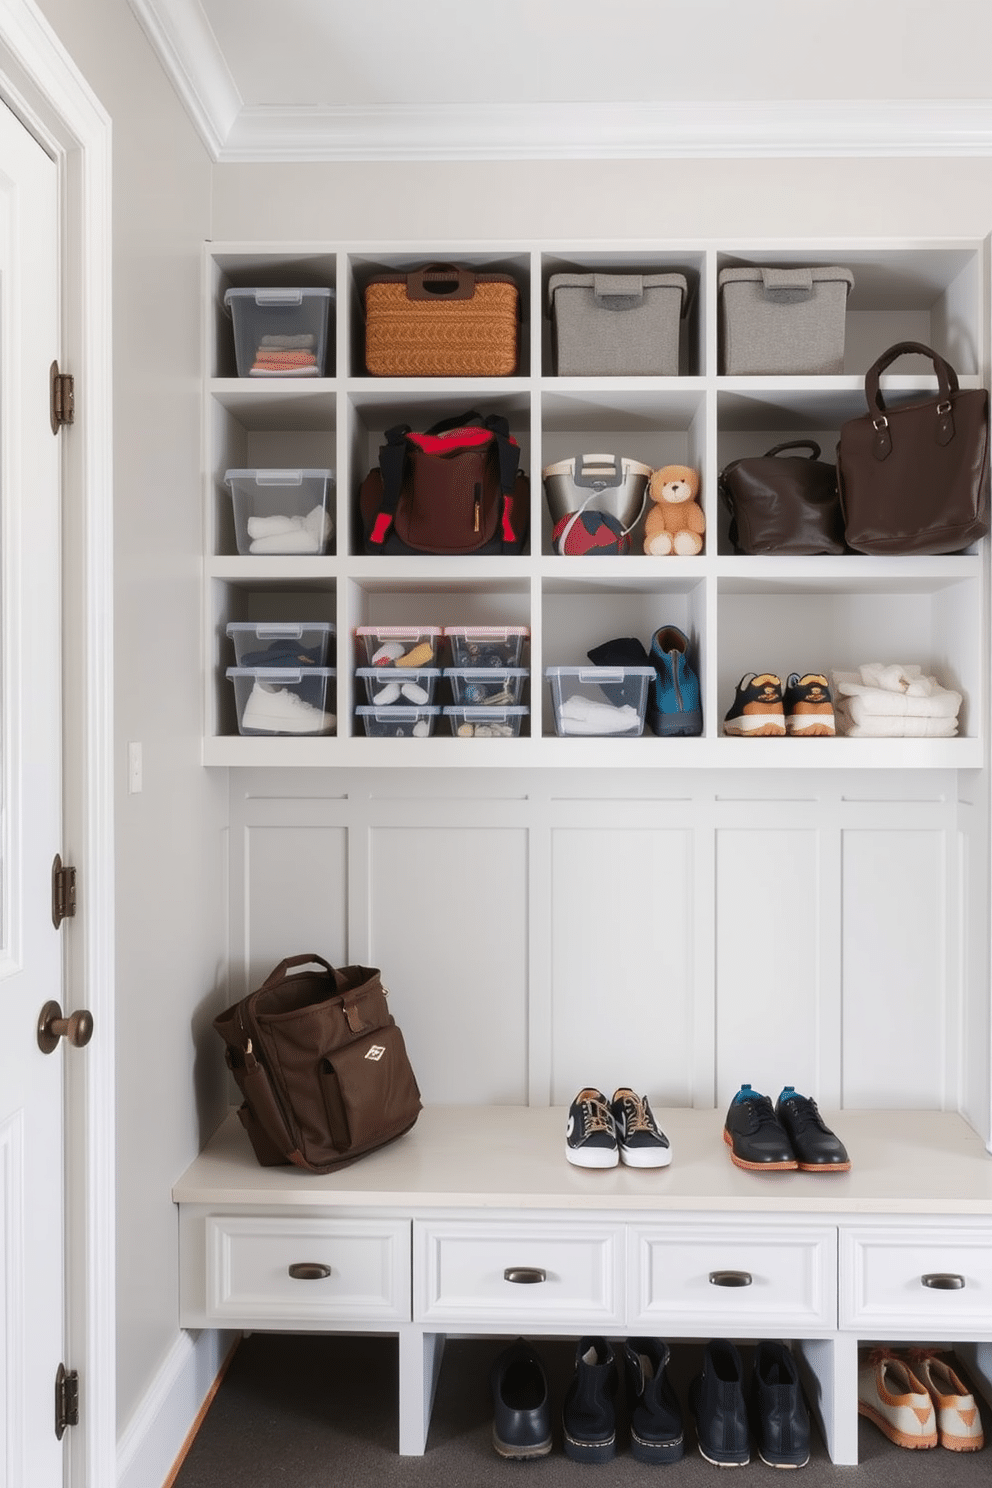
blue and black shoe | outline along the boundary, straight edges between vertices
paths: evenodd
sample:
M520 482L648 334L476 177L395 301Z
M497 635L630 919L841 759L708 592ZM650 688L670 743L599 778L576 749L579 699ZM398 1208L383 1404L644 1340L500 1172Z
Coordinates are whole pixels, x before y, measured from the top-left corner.
M650 651L650 661L658 673L650 691L647 708L648 723L654 734L660 736L700 736L703 731L700 685L698 678L688 659L688 638L675 626L662 626L653 635Z

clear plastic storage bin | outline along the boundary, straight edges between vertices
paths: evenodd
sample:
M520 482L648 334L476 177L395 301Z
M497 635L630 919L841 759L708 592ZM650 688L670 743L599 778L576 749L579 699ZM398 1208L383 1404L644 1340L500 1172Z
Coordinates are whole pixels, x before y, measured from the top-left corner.
M435 705L421 707L393 706L378 708L372 705L358 705L355 713L362 719L366 735L370 737L430 737L433 733L441 709Z
M234 685L239 732L243 735L321 735L336 733L335 697L336 669L317 667L303 669L229 667L226 674Z
M513 706L520 702L524 681L529 673L523 668L452 667L445 669L443 675L450 684L453 703L471 706L482 706L495 708Z
M551 666L544 672L550 685L556 732L559 736L638 736L643 733L648 687L657 674L653 667Z
M331 550L334 530L333 521L328 505L334 486L334 472L329 469L228 469L224 475L231 492L238 554L263 556L268 554L321 555Z
M526 706L489 707L481 706L447 705L444 709L444 716L448 721L451 733L454 737L471 738L519 737L523 720L530 712Z
M265 668L269 667L292 668L307 666L323 667L327 662L330 643L335 634L335 625L329 622L230 622L226 628L226 634L234 643L236 666L242 668Z
M233 321L237 373L239 377L322 377L325 373L328 342L329 311L335 293L329 288L230 288L225 292L224 304Z
M365 683L365 690L368 702L376 708L395 707L421 707L433 703L436 683L441 674L438 668L412 668L373 666L356 668L356 677Z
M443 630L450 647L452 665L456 667L519 667L524 644L530 632L526 626L448 626Z
M360 651L364 651L365 661L369 666L408 667L432 667L436 664L439 639L442 633L440 626L360 626L355 633Z

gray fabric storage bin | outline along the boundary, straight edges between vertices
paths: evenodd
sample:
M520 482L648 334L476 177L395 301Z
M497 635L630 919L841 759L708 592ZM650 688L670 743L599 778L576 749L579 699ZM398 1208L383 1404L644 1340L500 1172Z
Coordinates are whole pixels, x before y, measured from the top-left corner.
M721 371L728 375L797 374L815 375L843 372L846 300L854 279L850 270L837 267L792 268L751 266L722 269L718 276L721 316Z
M678 273L609 273L564 273L552 275L549 284L550 311L555 332L557 374L565 376L679 375L679 325L688 292L687 277Z

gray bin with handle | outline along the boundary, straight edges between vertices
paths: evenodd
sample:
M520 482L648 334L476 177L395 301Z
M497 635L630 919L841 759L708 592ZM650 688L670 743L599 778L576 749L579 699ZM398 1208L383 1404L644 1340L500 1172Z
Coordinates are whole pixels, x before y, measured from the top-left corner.
M852 271L837 267L772 267L746 266L726 268L719 272L721 371L727 375L837 375L843 371L846 301L854 281Z
M555 333L556 371L561 376L674 376L679 374L679 328L687 301L688 279L680 273L603 273L561 273L552 275L549 282L550 312Z

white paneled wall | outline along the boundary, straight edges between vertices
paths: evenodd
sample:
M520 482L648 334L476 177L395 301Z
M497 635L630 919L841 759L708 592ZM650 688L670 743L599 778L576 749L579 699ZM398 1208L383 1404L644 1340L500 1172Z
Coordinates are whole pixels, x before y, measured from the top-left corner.
M961 1028L982 1029L962 980L962 867L956 782L953 774L679 775L662 772L407 772L232 771L232 962L249 991L286 955L315 950L333 962L379 965L428 1103L564 1104L582 1084L635 1085L660 1105L723 1106L743 1080L773 1097L789 1082L831 1106L954 1109L967 1105L968 1059Z

